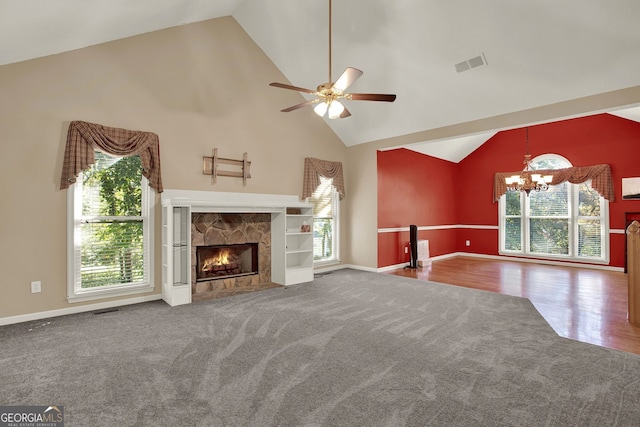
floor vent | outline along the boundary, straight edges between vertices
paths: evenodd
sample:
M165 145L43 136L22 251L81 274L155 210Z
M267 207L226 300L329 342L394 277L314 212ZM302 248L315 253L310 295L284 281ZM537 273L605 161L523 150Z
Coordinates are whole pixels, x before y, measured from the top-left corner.
M108 309L101 310L95 311L92 313L95 315L105 314L107 313L116 312L120 310L117 308L110 308Z

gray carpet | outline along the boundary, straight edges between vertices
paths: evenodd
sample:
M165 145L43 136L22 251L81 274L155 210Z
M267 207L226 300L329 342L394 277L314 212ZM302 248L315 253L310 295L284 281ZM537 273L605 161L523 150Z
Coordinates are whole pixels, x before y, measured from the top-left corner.
M313 283L263 291L171 308L161 301L120 308L117 312L99 314L87 313L0 327L0 405L64 405L66 426L599 426L640 426L640 356L568 340L557 336L527 299L386 275L345 269L316 279Z

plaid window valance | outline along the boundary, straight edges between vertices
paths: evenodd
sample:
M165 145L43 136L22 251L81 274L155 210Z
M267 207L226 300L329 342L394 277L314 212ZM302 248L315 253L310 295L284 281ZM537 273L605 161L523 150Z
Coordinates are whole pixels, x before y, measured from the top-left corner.
M140 155L144 175L148 180L150 185L158 194L163 191L160 162L159 145L159 139L156 134L149 132L135 131L79 121L72 121L69 126L61 178L60 189L65 189L75 182L81 172L89 168L95 162L93 150L97 149L113 156L125 157L135 155Z
M339 195L340 199L344 198L346 194L345 189L342 164L341 162L335 162L311 158L305 158L302 200L310 197L320 184L320 176L333 179L332 183Z
M550 170L536 170L523 173L534 173L542 175L552 175L553 179L550 185L556 185L567 181L574 184L582 183L591 180L591 187L599 193L603 197L611 202L615 201L615 195L610 165L606 164L601 164L592 166L578 167ZM515 175L521 175L523 171L515 172L497 172L494 177L493 200L494 203L498 201L502 195L506 193L507 189L505 178Z

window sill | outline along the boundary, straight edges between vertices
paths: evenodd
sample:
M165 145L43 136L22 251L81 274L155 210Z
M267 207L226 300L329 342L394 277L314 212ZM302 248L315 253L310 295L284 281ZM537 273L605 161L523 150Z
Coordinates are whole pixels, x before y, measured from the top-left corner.
M154 290L154 286L148 282L140 284L103 288L99 289L83 290L67 297L67 301L70 303L75 303L110 298L120 297L151 292Z

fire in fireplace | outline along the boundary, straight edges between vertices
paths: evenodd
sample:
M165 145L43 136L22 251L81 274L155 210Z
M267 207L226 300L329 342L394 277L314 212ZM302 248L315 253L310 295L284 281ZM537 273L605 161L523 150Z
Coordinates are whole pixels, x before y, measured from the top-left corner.
M203 246L196 246L196 281L212 280L254 274L258 274L258 243Z

